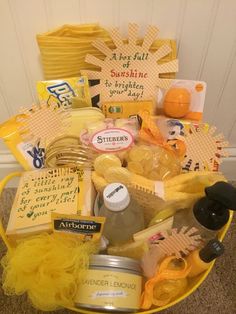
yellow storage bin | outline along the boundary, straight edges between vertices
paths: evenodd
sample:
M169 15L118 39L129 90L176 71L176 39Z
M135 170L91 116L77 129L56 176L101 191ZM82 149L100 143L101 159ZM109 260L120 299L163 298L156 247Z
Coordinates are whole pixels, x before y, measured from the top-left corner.
M208 269L203 273L197 277L193 278L189 285L187 290L183 295L179 297L175 300L164 306L160 307L156 307L149 310L143 311L141 310L134 313L143 313L147 314L156 313L168 308L183 300L190 295L201 285L208 275L212 269L215 261L213 261ZM12 179L12 178L21 176L21 172L14 172L16 173L12 173L4 178L0 183L0 196L6 184ZM100 314L102 313L107 314L108 312L86 310L78 308L72 307L67 308L78 313L91 314ZM221 240L222 241L231 223L233 216L233 211L230 211L230 216L229 220L226 225L222 229L219 235L219 240ZM5 236L5 232L2 225L1 220L0 222L0 232L4 242L8 246L7 244L8 242Z
M183 300L192 294L204 281L214 266L215 260L211 263L211 265L205 272L194 278L192 278L191 282L189 279L189 283L187 291L182 295L180 296L175 300L164 306L158 307L153 307L152 309L148 310L141 310L135 313L139 314L137 313L147 314L156 313L168 308L169 308ZM222 230L221 231L219 235L219 239L221 242L224 238L228 229L229 229L233 216L233 211L230 211L230 216L229 220ZM89 314L99 314L103 313L105 314L109 312L94 311L81 309L73 307L74 308L67 308L69 309L76 312L80 313Z

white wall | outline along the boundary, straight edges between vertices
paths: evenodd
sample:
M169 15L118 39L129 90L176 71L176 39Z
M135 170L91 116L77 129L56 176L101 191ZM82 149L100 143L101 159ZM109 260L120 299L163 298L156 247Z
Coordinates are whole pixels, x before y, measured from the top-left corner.
M39 52L36 41L35 35L66 23L79 23L98 22L102 25L107 26L115 25L120 27L125 35L128 22L138 22L142 27L143 34L148 23L158 25L161 38L176 38L178 45L178 55L180 62L179 78L205 80L208 85L204 119L216 125L230 141L231 147L236 147L236 0L231 0L0 0L0 113L0 123L16 112L21 105L28 106L36 99L35 82L43 78L39 60Z

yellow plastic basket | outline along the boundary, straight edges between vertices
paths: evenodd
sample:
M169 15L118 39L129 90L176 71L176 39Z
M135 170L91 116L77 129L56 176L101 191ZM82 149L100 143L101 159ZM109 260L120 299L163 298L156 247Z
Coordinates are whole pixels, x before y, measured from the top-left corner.
M146 311L141 310L135 313L149 314L159 312L172 306L178 303L189 296L191 294L201 285L208 275L213 267L215 261L213 261L208 269L203 273L197 277L193 279L190 283L188 288L186 292L175 300L164 306L160 307L156 307ZM14 172L5 177L0 183L0 195L7 184L12 178L21 176L21 172ZM226 225L222 229L219 235L219 240L223 240L228 229L229 229L233 216L233 211L230 211L230 216L229 220ZM91 314L103 314L101 313L107 314L107 312L96 311L86 310L78 308L73 307L69 307L67 308L78 313ZM2 237L3 240L8 248L9 248L8 244L8 240L6 238L5 233L3 229L1 221L0 222L0 233Z

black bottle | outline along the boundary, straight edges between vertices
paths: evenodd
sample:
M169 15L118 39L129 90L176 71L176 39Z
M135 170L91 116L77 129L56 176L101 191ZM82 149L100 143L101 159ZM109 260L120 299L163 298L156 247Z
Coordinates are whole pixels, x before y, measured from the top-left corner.
M200 199L193 205L192 209L184 210L180 210L176 215L174 221L174 227L179 228L185 226L193 227L197 228L198 232L204 240L209 240L215 237L218 231L228 222L230 215L230 210L236 210L236 188L230 184L225 182L218 182L213 185L209 187L205 188L206 196Z

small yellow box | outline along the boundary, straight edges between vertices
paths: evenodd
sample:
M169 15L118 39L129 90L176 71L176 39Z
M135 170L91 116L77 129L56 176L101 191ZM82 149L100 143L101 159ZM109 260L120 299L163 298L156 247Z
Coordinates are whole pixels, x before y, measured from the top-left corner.
M111 118L115 119L120 118L128 118L132 116L137 115L139 111L143 110L147 110L150 114L153 114L154 110L154 101L152 100L148 100L144 101L130 101L104 102L102 105L102 110L106 118Z

